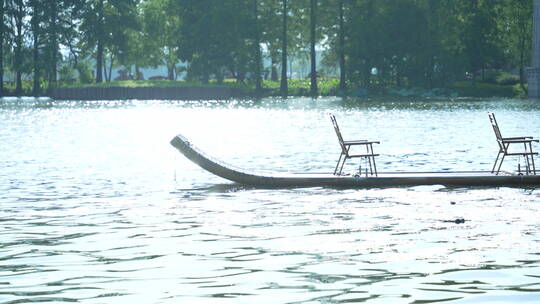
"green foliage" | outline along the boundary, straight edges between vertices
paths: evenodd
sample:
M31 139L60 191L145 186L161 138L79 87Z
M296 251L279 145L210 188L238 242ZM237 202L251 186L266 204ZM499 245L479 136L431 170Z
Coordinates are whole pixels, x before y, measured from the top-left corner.
M223 82L212 81L206 84L200 82L161 80L149 80L139 81L131 80L96 83L66 82L62 82L57 86L65 88L88 87L129 87L131 88L140 87L209 87L222 86L238 88L247 95L253 95L255 90L255 85L238 83L235 79L224 79ZM310 83L309 79L290 79L289 84L291 95L298 96L309 96ZM336 95L339 84L339 80L334 78L325 78L323 79L318 79L318 84L321 96L327 96ZM266 80L262 83L265 90L265 95L274 96L279 96L279 89L280 83L275 81Z
M255 93L255 87L251 84L239 83L234 79L225 79L220 84L215 80L205 84L195 81L148 80L142 81L128 80L97 83L63 82L59 83L58 87L68 88L75 87L127 87L131 88L142 87L221 87L231 87L239 89L247 96L253 96ZM502 85L478 82L474 83L464 81L458 82L446 89L450 92L456 92L459 96L470 97L509 97L526 98L526 92L522 90L521 85ZM339 94L339 78L318 78L319 96L335 96ZM289 79L288 87L291 96L310 96L310 79ZM280 96L280 81L263 80L264 96ZM378 95L390 94L388 90L375 89L369 91ZM31 85L30 82L23 82L25 90L30 90ZM421 92L426 91L416 88ZM415 89L408 90L412 92L416 90ZM9 88L14 89L11 85Z
M84 61L79 63L76 68L79 76L79 82L84 84L88 84L94 82L94 77L91 69L90 64L88 61Z
M468 97L516 97L516 92L514 86L510 85L501 85L489 83L485 83L479 82L475 83L469 82L456 82L451 89L457 92L459 96Z
M44 80L53 87L58 73L62 81L71 80L77 75L81 84L96 81L104 66L108 72L117 66L135 73L142 67L167 66L169 79L176 79L180 61L186 63L187 79L192 82L236 86L251 93L261 63L258 49L263 49L266 62L262 69L267 71L272 80L264 82L265 94L274 94L282 62L287 62L298 76L307 77L311 48L314 41L323 62L317 66L317 85L321 95L338 94L335 76L342 75L348 88L365 88L372 92L384 92L391 88L399 89L452 87L454 83L463 81L466 75L473 75L476 86L468 86L462 83L455 86L464 94L510 94L507 86L525 82L523 69L531 62L530 46L532 27L532 0L310 0L287 1L287 31L283 31L283 0L62 0L56 1L14 0L6 1L4 42L1 56L6 63L3 70L10 71L10 78L22 80L34 74L39 83ZM306 95L310 87L307 79L291 79L283 83L289 84L291 95ZM519 75L500 73L493 74L486 71L508 71L518 69ZM311 11L317 11L316 21L311 29ZM491 85L479 83L482 74Z
M513 85L519 83L519 76L505 72L489 72L491 73L487 73L484 77L484 82L493 84L506 85Z
M524 99L528 97L528 91L527 93L528 85L526 84L523 86L519 84L517 84L513 86L514 96L518 98Z
M143 66L146 65L154 66L165 65L168 70L168 76L170 80L174 80L175 66L179 62L180 38L182 25L182 21L178 14L176 13L179 9L176 2L171 0L149 0L141 4L140 15L143 31L138 35L139 40L137 44L139 48L137 53L138 63Z
M176 81L168 80L123 80L121 81L114 81L98 83L87 83L75 82L77 83L64 82L59 84L59 87L69 88L76 87L128 87L132 88L141 87L204 87L227 86L241 88L241 86L238 86L234 80L226 81L219 85L217 82L212 82L207 84L203 84L199 82Z
M255 21L249 10L252 5L252 0L230 0L226 1L216 0L183 0L177 2L178 13L182 21L181 33L179 37L180 48L179 53L182 60L190 62L189 71L190 79L198 80L206 83L212 77L220 82L229 75L242 82L246 77L248 67L253 66L254 56L252 45L255 36L253 30Z
M21 86L22 90L20 95L24 95L28 96L31 95L32 88L33 86L33 81L23 80L21 82ZM5 82L4 85L5 95L7 96L12 95L10 96L17 95L16 90L16 83L14 82Z
M302 78L300 79L289 79L288 84L289 94L293 96L310 96L310 80ZM338 94L339 84L339 79L335 78L318 78L317 83L319 90L319 95L324 96L334 96ZM280 96L280 82L278 81L266 80L262 83L266 91L266 95L273 96Z
M60 78L59 80L63 82L75 82L76 80L76 76L75 72L71 67L67 65L64 65L58 70Z

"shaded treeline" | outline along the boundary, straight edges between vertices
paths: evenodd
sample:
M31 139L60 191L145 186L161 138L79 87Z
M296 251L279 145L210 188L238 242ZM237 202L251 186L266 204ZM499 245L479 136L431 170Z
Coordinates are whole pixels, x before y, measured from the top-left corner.
M221 82L228 78L253 84L258 94L262 88L262 77L280 81L280 94L288 96L287 78L291 76L290 59L304 60L310 71L299 76L311 79L310 95L318 95L317 77L339 75L341 90L360 87L443 87L469 75L473 80L494 69L517 70L524 84L523 69L529 64L532 20L532 0L233 0L63 0L53 1L31 0L0 0L2 17L0 28L0 92L4 92L9 84L13 94L22 95L24 79L33 85L25 89L35 95L43 94L45 89L55 87L59 81L78 81L82 83L110 81L114 67L125 67L125 77L139 78L139 68L167 66L167 78L174 79L184 71L188 80L205 83L212 81Z

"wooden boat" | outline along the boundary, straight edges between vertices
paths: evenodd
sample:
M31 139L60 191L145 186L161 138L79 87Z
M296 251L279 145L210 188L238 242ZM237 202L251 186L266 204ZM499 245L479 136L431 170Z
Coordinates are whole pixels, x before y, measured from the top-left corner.
M204 169L227 180L242 184L263 187L318 187L316 186L369 188L378 187L430 185L467 186L540 186L540 175L525 175L501 171L498 175L488 172L477 171L463 172L400 172L388 173L380 172L378 176L346 175L335 175L331 173L290 173L268 172L254 172L236 168L221 161L209 156L195 146L180 134L171 139L171 144L189 159Z

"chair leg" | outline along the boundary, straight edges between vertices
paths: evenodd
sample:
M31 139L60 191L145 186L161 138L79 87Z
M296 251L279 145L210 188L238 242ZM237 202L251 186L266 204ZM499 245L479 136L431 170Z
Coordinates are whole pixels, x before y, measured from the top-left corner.
M373 175L373 170L371 158L370 156L367 156L368 162L369 164L370 174ZM370 146L372 145L366 145L366 151L368 155L373 153L374 152L370 151ZM372 147L371 148L372 150Z
M373 156L373 163L375 176L378 176L378 174L375 162L375 156Z
M529 159L529 155L525 154L524 157L525 155L526 169L526 175L529 175L531 171L531 168ZM524 149L525 153L529 152L527 150L527 143L524 143Z
M367 158L369 169L370 175L373 175L373 170L371 158L370 156L365 157ZM366 169L366 176L367 174L367 167Z
M338 159L338 161L334 171L334 175L336 175L342 159L343 155L343 153L341 153Z
M499 151L496 158L495 162L492 168L491 173L494 173L495 171L495 169L499 160L500 154L501 156L501 151Z
M534 176L535 174L536 176L536 172L534 160L534 156L535 155L531 154L531 160L533 171L532 171ZM530 141L529 144L529 149L532 154L533 150L532 152L532 146Z
M498 167L496 173L496 175L498 175L500 171L500 169L504 160L505 156L504 152L503 154Z
M339 175L341 175L342 171L342 170L347 159L347 157L346 155L343 159L343 161L340 168L338 176Z

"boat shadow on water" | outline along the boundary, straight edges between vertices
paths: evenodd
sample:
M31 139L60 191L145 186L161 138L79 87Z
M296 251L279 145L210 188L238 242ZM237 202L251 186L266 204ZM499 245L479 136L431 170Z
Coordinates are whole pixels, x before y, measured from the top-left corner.
M353 187L349 186L329 185L331 186L300 186L260 185L249 185L233 182L229 183L225 183L205 185L193 188L178 188L171 192L171 194L180 194L184 195L187 193L199 194L204 193L232 193L245 191L264 190L302 190L317 189L340 190L347 190L351 189L364 190L403 189L414 191L423 191L418 189L427 186L407 185L385 185L373 187L374 186L358 185ZM450 192L457 193L462 192L464 193L473 190L485 190L497 188L502 188L519 189L531 193L539 188L538 186L530 185L517 185L497 186L481 185L465 186L436 184L434 185L430 185L429 192Z

